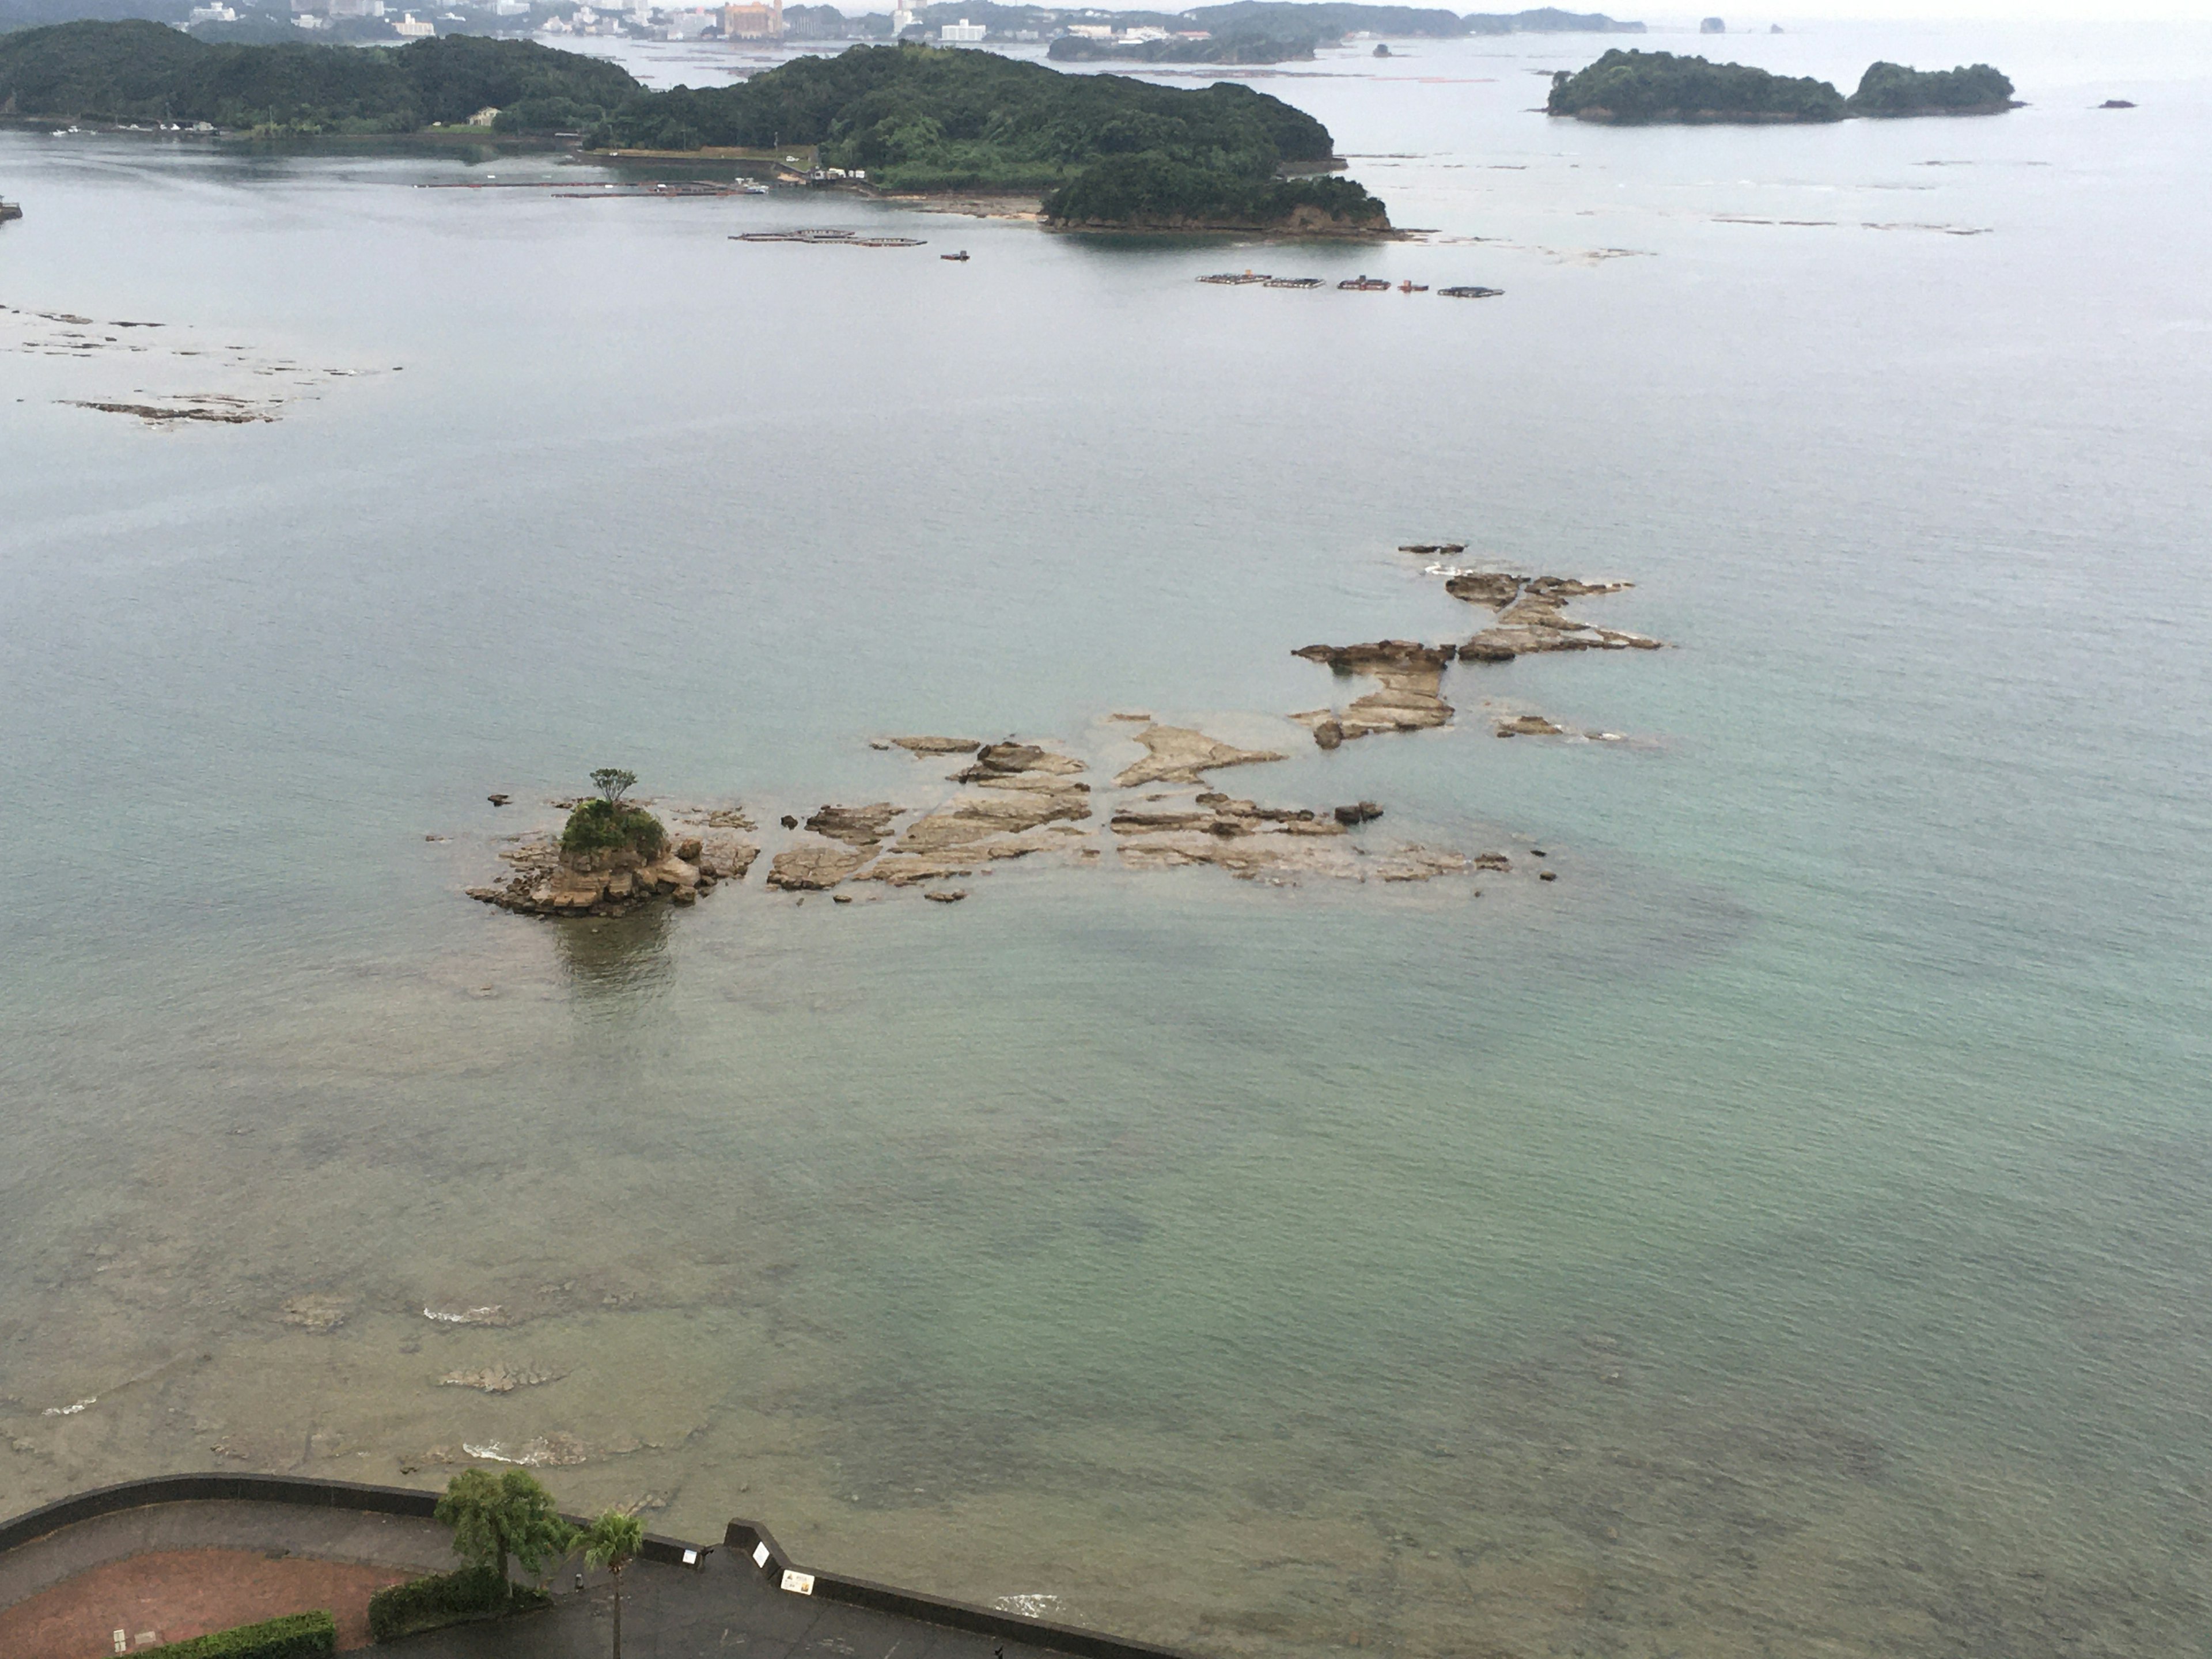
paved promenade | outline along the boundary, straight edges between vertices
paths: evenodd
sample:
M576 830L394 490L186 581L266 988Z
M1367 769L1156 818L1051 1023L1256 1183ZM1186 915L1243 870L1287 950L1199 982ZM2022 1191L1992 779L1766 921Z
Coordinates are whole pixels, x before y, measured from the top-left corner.
M431 1521L273 1503L224 1500L155 1504L77 1522L0 1555L0 1650L9 1659L112 1659L112 1631L158 1631L164 1640L294 1610L262 1605L288 1564L311 1576L318 1562L380 1572L327 1573L317 1587L365 1601L374 1582L453 1569L449 1531ZM623 1575L624 1659L695 1659L735 1653L758 1659L1041 1659L1045 1650L778 1589L746 1558L716 1548L695 1569L638 1560ZM609 1579L592 1572L579 1592L573 1566L552 1582L554 1607L514 1619L428 1632L382 1650L418 1659L598 1659L611 1647ZM218 1582L183 1583L175 1571L179 1552L229 1552L233 1569ZM125 1564L136 1559L149 1569L133 1588ZM330 1594L303 1606L331 1606ZM212 1570L226 1558L201 1557Z

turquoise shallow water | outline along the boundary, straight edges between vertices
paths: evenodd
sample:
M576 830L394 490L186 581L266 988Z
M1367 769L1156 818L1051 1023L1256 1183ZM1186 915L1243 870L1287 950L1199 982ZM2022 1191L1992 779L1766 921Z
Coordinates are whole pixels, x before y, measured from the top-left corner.
M1738 42L1832 76L1880 55L2003 64L2032 106L2000 120L1750 132L1563 132L1524 108L1589 43L1519 41L1263 81L1321 114L1400 219L1459 240L1361 251L1080 244L1015 226L811 202L577 203L533 191L428 191L452 163L236 156L117 139L0 137L0 179L31 216L0 234L0 304L170 325L163 345L350 369L266 426L159 433L53 400L291 380L222 359L8 356L0 602L10 943L0 985L0 1402L7 1507L150 1468L258 1467L432 1481L435 1449L581 1447L546 1477L573 1504L649 1498L656 1526L697 1536L756 1512L805 1556L966 1596L1048 1595L1066 1615L1219 1651L2191 1654L2206 1651L2207 758L2205 39L1866 29ZM613 757L672 799L743 799L757 816L909 792L927 773L866 739L910 729L1051 736L1115 762L1106 713L1134 707L1294 754L1222 781L1284 803L1376 798L1404 834L1547 853L1558 884L1259 890L1200 872L1002 870L957 908L718 894L694 912L564 932L469 904L498 835ZM1316 753L1278 718L1331 693L1295 645L1472 629L1399 542L1450 536L1487 559L1639 584L1584 610L1677 648L1451 672L1454 728ZM1496 284L1499 302L1210 289L1193 276L1261 260L1279 270ZM910 254L748 246L728 232L807 222L927 235ZM1630 734L1620 746L1493 741L1483 697ZM497 1360L560 1376L494 1398L436 1381ZM453 1328L422 1312L495 1305L514 1323ZM344 1312L331 1332L284 1321L301 1297Z

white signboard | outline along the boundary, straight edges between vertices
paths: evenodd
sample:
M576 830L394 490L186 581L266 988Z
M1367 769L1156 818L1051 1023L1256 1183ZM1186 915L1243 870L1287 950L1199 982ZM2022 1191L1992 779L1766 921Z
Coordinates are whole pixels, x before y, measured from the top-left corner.
M781 1576L781 1587L784 1590L810 1596L814 1593L815 1579L811 1574L787 1570Z

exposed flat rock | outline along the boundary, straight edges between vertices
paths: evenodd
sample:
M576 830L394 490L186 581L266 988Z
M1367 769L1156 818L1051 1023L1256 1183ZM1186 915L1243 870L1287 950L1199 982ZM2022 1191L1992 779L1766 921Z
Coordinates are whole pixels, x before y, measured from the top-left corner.
M1520 736L1567 736L1566 731L1541 715L1528 714L1498 717L1493 722L1493 733L1499 738L1511 738Z
M1440 696L1441 672L1455 653L1452 647L1431 647L1410 641L1388 640L1350 646L1313 645L1296 650L1292 654L1324 664L1339 674L1363 673L1381 681L1381 689L1356 699L1342 711L1325 708L1293 714L1290 718L1313 731L1319 746L1334 749L1340 742L1382 732L1427 729L1447 724L1455 711Z
M892 744L914 754L929 756L973 753L981 747L981 740L936 736L899 736L890 739Z
M540 1385L558 1380L564 1373L536 1364L513 1365L502 1361L478 1369L450 1372L440 1379L441 1386L466 1387L489 1394L507 1394L519 1388Z
M720 880L743 881L762 849L729 830L713 831L702 837L698 865L702 879L708 877Z
M1209 829L1183 830L1134 836L1120 844L1122 864L1138 871L1208 864L1244 879L1318 875L1340 878L1358 878L1358 860L1344 842L1340 827L1331 824L1340 838L1286 833L1273 826L1263 830L1218 834Z
M988 795L962 795L909 824L895 847L896 852L928 854L974 846L1000 836L1016 836L1058 821L1077 822L1092 816L1089 792L1072 787L1063 790L1007 789Z
M1459 657L1468 661L1504 661L1522 654L1588 649L1659 648L1662 641L1624 630L1601 628L1569 615L1564 607L1571 599L1622 592L1634 586L1628 581L1590 582L1571 578L1476 572L1454 576L1445 582L1447 593L1498 612L1497 624L1479 633L1459 649Z
M1473 867L1469 858L1455 852L1410 844L1383 860L1373 872L1385 882L1428 881L1442 875L1465 873Z
M857 872L873 854L873 846L858 848L842 846L811 844L789 848L775 854L766 882L769 886L787 891L827 890Z
M975 764L953 775L956 781L975 782L994 775L1026 772L1071 775L1088 769L1083 763L1033 744L1009 742L985 745L978 751Z
M350 1304L344 1299L325 1295L313 1293L293 1297L284 1304L280 1317L284 1323L314 1332L325 1332L337 1328L345 1323L350 1311Z
M878 881L899 889L929 881L969 876L974 873L974 860L967 858L934 857L893 852L882 856L853 879ZM841 902L848 896L839 895Z
M1194 729L1152 725L1133 735L1148 750L1146 757L1126 769L1115 779L1118 787L1133 787L1153 782L1198 783L1206 771L1231 766L1281 761L1285 756L1277 751L1247 750L1210 738Z
M805 827L810 831L858 847L872 848L886 836L890 825L904 810L887 801L860 806L823 805L806 820Z

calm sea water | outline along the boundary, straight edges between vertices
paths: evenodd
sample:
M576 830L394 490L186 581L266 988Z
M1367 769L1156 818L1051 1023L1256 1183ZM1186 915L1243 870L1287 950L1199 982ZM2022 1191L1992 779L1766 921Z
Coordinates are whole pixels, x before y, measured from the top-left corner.
M1568 37L1356 51L1257 82L1318 113L1419 243L1368 249L1099 242L821 198L596 202L424 183L574 177L547 162L278 156L123 137L0 136L0 304L166 325L84 357L10 351L1 383L0 679L11 871L0 1005L0 1508L156 1469L246 1467L437 1482L434 1448L581 1444L545 1478L572 1506L647 1499L655 1528L698 1538L754 1514L809 1560L1223 1652L2182 1655L2211 1652L2209 823L2212 33L1893 27L1730 38L1729 54L1845 82L1874 57L2007 67L2031 106L1998 120L1632 132L1547 124L1540 76L1608 43ZM1224 781L1288 804L1376 798L1404 834L1548 852L1555 885L1270 890L1199 873L1003 870L958 908L720 893L693 912L556 929L470 903L495 845L611 761L665 799L741 799L757 815L910 793L935 772L866 744L900 730L1056 737L1111 763L1110 711L1137 707L1296 756ZM1588 612L1680 648L1453 672L1455 727L1318 753L1279 717L1329 694L1295 645L1472 629L1399 542L1450 537L1517 568L1636 580ZM223 388L303 392L276 424L159 431L57 401ZM1503 287L1498 301L1204 288L1196 274L1242 266ZM1493 741L1482 697L1631 735L1622 746ZM729 233L805 223L926 236L908 252L744 245ZM501 1361L559 1376L491 1397L438 1378ZM694 49L632 55L664 81L729 67ZM515 1322L458 1328L422 1312L491 1306ZM328 1332L285 1322L306 1297L345 1316Z

